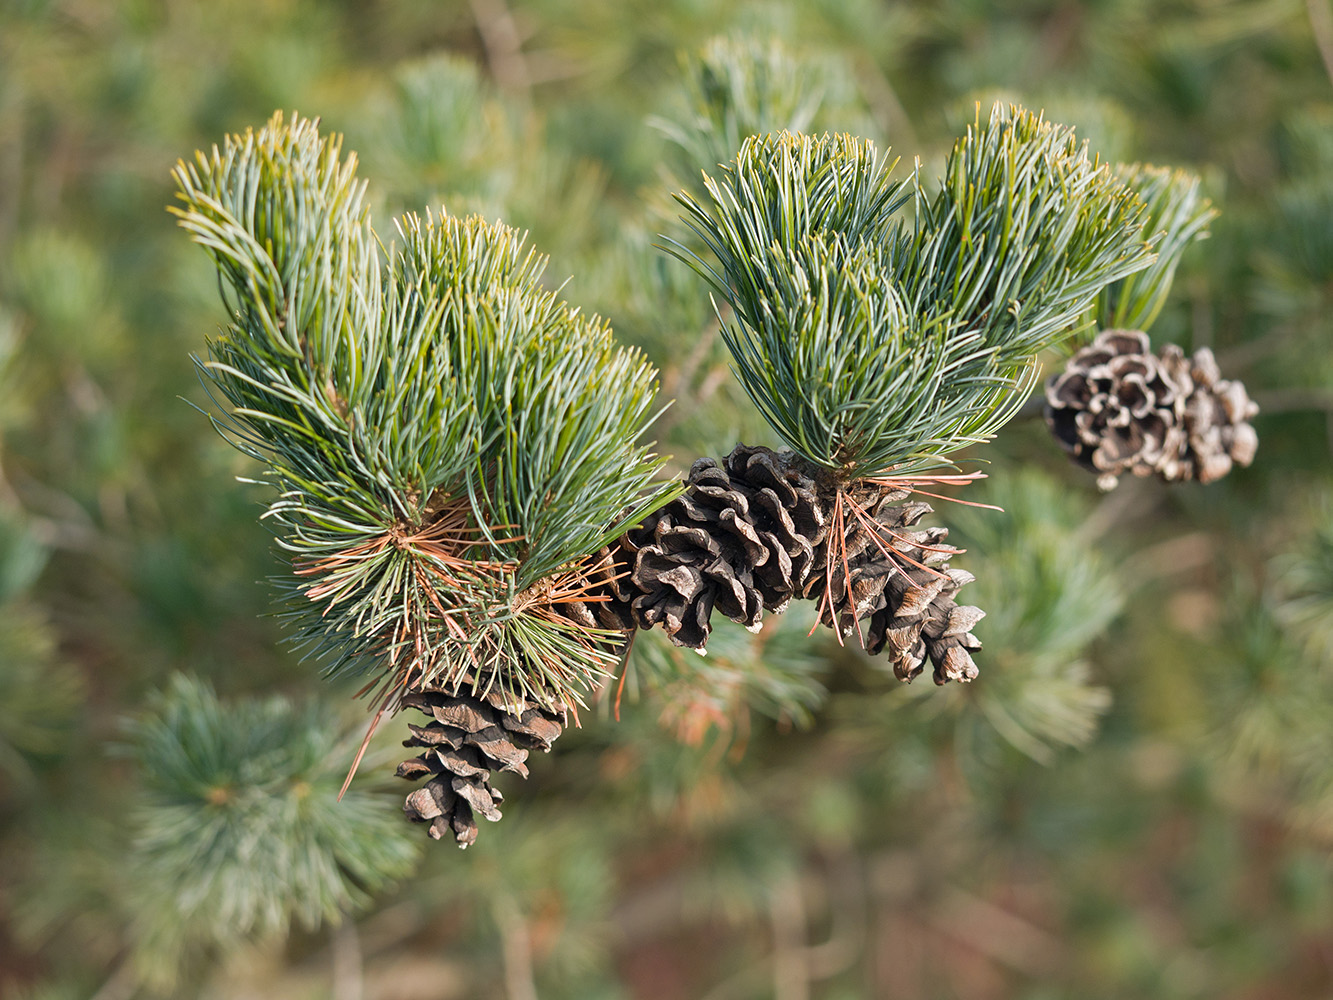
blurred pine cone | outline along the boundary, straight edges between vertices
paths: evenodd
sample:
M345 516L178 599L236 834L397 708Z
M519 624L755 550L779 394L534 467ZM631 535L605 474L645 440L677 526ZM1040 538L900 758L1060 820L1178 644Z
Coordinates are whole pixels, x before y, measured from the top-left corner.
M1190 387L1185 404L1182 422L1187 441L1174 476L1163 474L1166 479L1196 479L1202 483L1208 483L1228 474L1235 463L1246 467L1252 462L1258 446L1257 434L1248 420L1258 413L1258 405L1251 401L1241 381L1223 379L1212 352L1207 348L1199 348L1189 360L1176 345L1167 345L1162 352L1162 359L1178 383Z
M1152 475L1178 461L1187 441L1182 425L1186 393L1151 351L1147 335L1139 331L1105 330L1070 359L1064 371L1047 382L1045 416L1054 436L1077 463L1099 474L1098 485L1103 489L1113 489L1120 474Z
M1169 482L1193 479L1208 483L1226 474L1234 464L1249 465L1257 447L1257 435L1246 421L1258 411L1239 381L1222 380L1211 351L1204 347L1187 359L1179 347L1168 344L1158 356L1151 353L1148 337L1142 331L1106 330L1071 358L1064 371L1047 382L1045 416L1051 431L1075 462L1099 474L1098 485L1106 491L1114 487L1119 476L1127 472L1140 476L1156 475Z

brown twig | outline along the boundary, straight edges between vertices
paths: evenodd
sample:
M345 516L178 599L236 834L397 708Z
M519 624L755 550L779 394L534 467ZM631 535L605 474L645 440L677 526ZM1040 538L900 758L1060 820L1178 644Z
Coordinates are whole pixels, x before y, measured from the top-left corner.
M364 971L359 937L355 923L350 916L344 915L332 936L331 948L332 954L332 1000L363 1000L365 993Z
M531 90L531 77L522 49L522 38L512 14L504 0L469 0L476 26L486 51L488 65L499 86L504 90L526 92Z
M770 895L768 910L773 939L772 967L774 1000L810 1000L810 979L806 941L806 917L804 899L798 875L789 874L777 882Z
M506 892L500 892L495 895L492 911L502 942L505 987L508 1000L539 1000L536 989L532 959L531 936L527 922L514 899Z
M1256 393L1252 398L1259 405L1261 414L1271 414L1312 410L1333 411L1333 390L1313 388L1290 388Z
M1313 36L1322 62L1331 82L1333 82L1333 11L1330 7L1329 0L1307 0L1306 4Z

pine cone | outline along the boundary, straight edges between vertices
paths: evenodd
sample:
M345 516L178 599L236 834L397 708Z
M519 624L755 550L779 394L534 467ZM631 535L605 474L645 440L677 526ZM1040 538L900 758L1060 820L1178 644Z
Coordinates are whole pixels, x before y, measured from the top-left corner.
M785 608L810 571L816 546L825 534L824 506L813 478L796 468L794 456L761 447L738 446L719 464L711 459L696 460L689 473L687 491L628 533L622 541L623 559L630 569L627 577L634 622L640 629L660 625L676 645L702 649L711 630L710 615L714 608L752 630L758 627L763 609L778 613Z
M1101 474L1098 483L1104 489L1114 488L1118 475L1128 471L1141 476L1154 474L1169 482L1195 479L1206 484L1226 474L1234 464L1249 465L1257 448L1257 435L1247 420L1259 411L1240 382L1222 379L1211 350L1202 347L1189 359L1176 345L1166 345L1158 357L1150 353L1147 335L1139 331L1107 330L1071 359L1064 372L1047 382L1045 415L1051 430L1076 462Z
M511 771L527 777L526 759L533 748L548 751L566 723L565 710L551 711L520 699L507 698L496 689L480 697L462 688L453 693L437 690L405 693L401 705L417 709L434 719L425 726L408 725L412 735L403 746L426 748L422 754L399 764L396 775L412 780L428 775L432 778L405 798L404 811L409 820L430 824L428 834L438 840L450 834L463 849L475 841L477 834L476 813L491 821L500 819L501 793L489 784L491 770Z
M1100 474L1098 484L1104 489L1114 488L1118 476L1126 472L1145 477L1173 467L1185 449L1187 437L1182 425L1189 388L1180 386L1162 361L1150 352L1149 339L1141 331L1105 330L1070 360L1064 372L1047 382L1045 417L1055 437L1077 463Z
M1248 420L1258 413L1258 406L1250 400L1243 384L1239 381L1223 379L1211 349L1201 348L1188 360L1176 345L1167 345L1162 352L1162 359L1179 384L1188 386L1182 421L1186 442L1175 468L1163 472L1163 478L1170 480L1196 479L1202 483L1209 483L1228 474L1235 463L1247 467L1252 461L1258 446L1257 434Z
M862 507L880 528L873 533L858 517L844 518L845 551L834 549L832 534L816 551L817 570L811 574L803 595L820 602L822 623L839 629L844 638L860 633L866 650L874 656L886 648L896 676L908 682L921 672L927 657L934 666L934 682L971 681L979 673L969 653L982 645L970 630L985 614L977 607L956 605L954 598L960 588L976 579L968 572L949 568L948 561L959 549L943 544L949 532L943 527L909 530L933 509L925 502L896 503L909 495L902 491L881 494ZM832 601L824 596L831 589Z

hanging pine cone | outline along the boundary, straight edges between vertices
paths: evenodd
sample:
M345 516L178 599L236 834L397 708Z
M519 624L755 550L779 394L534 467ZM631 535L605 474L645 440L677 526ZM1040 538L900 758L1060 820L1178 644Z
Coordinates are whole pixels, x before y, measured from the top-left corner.
M1101 474L1097 483L1105 490L1115 487L1118 476L1128 471L1140 476L1156 475L1167 481L1197 480L1208 483L1228 473L1233 464L1249 465L1257 447L1257 436L1247 420L1258 412L1241 383L1222 379L1210 349L1202 348L1189 359L1175 344L1164 347L1159 357L1151 353L1147 335L1139 331L1106 330L1070 360L1064 372L1047 382L1045 415L1052 432L1076 463Z
M402 706L415 708L433 718L426 726L408 725L412 735L403 746L425 748L421 754L398 765L397 776L414 780L430 774L430 781L407 795L403 809L409 820L430 824L428 834L436 840L452 836L463 849L475 841L478 831L476 814L492 821L500 819L501 793L490 785L490 771L510 771L527 778L526 761L532 749L548 750L567 722L564 710L552 711L493 690L479 697L463 687L453 693L437 690L410 692L403 696Z
M969 630L984 613L953 602L958 589L974 577L947 564L955 549L943 544L947 529L910 530L932 507L923 503L892 504L909 494L865 487L866 517L879 525L874 533L854 518L845 519L845 550L830 555L830 528L839 493L832 483L822 483L794 453L741 445L719 462L702 458L691 467L686 492L621 539L614 585L605 586L607 616L628 605L637 628L662 627L675 644L697 649L706 645L713 608L749 628L757 628L763 611L781 612L794 597L821 601L823 621L846 637L859 632L872 655L888 649L896 675L907 681L918 675L929 658L937 683L975 678L977 670L968 652L981 646ZM830 580L833 588L832 602L823 601Z
M857 517L844 518L844 548L829 552L835 541L832 534L817 548L817 570L810 576L803 595L820 602L822 623L837 628L845 638L859 633L872 656L886 649L896 676L908 682L921 672L927 657L934 666L934 682L971 681L978 673L970 653L982 646L970 630L985 614L979 608L955 604L957 590L975 579L972 574L948 567L949 558L960 550L944 544L948 531L942 527L911 530L933 508L925 502L897 503L909 497L906 491L884 492L862 507L877 527L873 532Z
M1103 489L1113 489L1120 474L1151 475L1179 460L1187 438L1181 425L1188 388L1183 391L1159 359L1151 353L1147 335L1139 331L1105 330L1071 359L1062 373L1047 382L1045 417L1055 437L1077 463L1099 474L1098 485Z
M809 572L817 545L825 533L825 503L813 478L797 468L794 456L761 447L738 446L719 464L711 459L699 459L691 468L686 492L661 509L621 540L627 582L619 592L630 598L635 624L642 629L660 625L675 644L698 649L707 642L713 608L753 630L758 627L763 609L778 613L785 608Z

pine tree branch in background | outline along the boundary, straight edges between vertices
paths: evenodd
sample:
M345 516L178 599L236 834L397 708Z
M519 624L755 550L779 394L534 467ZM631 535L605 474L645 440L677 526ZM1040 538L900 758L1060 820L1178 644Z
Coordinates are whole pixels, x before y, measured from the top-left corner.
M1157 238L1156 258L1148 268L1117 280L1105 288L1098 296L1095 315L1096 329L1126 329L1147 331L1160 312L1170 290L1181 255L1189 245L1208 236L1208 226L1218 213L1209 200L1201 196L1199 176L1186 171L1135 164L1117 167L1117 176L1140 196L1146 208L1143 231Z
M134 839L128 864L137 875L129 907L137 928L135 971L157 987L172 987L186 962L211 949L284 936L295 922L309 929L338 920L366 903L374 890L403 876L415 864L417 851L385 808L384 794L355 789L337 801L344 759L360 736L330 721L328 709L316 703L300 708L281 698L222 703L207 684L179 675L142 716L128 724L123 752L133 758L144 780L145 796L133 816Z
M616 664L621 635L583 622L601 548L678 491L653 482L662 462L637 442L652 418L653 371L637 353L616 347L606 323L583 315L539 285L545 259L527 250L513 229L475 219L408 217L382 266L352 157L341 159L339 141L319 138L314 122L275 116L264 130L235 137L175 172L185 207L175 210L183 226L215 257L232 321L200 368L233 408L230 417L214 418L235 446L266 463L280 496L267 509L293 562L294 576L282 583L294 637L323 658L330 673L369 673L381 714L415 692L443 692L466 699L473 714L499 711L521 728L529 711L558 719ZM465 846L476 833L465 800L493 819L498 795L479 775L510 760L474 756L497 742L480 730L467 730L468 749L439 760L463 787L431 786L450 801L415 811L422 821L448 815Z
M860 113L854 96L856 88L840 61L791 50L776 38L760 40L748 35L714 37L682 62L682 87L673 110L648 121L671 141L675 154L672 170L675 179L696 197L704 195L702 177L732 160L746 139L769 132L785 131L811 133L822 131L821 122L841 122L840 130L847 130L847 119Z

